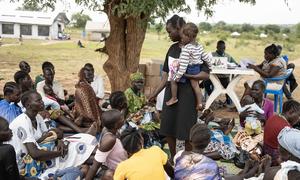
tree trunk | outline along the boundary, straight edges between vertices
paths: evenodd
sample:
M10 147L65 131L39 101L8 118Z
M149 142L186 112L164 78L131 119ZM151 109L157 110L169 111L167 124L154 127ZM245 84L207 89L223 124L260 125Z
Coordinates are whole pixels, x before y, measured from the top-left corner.
M130 17L126 18L117 16L113 14L109 11L106 11L110 24L110 34L105 43L106 48L108 55L108 60L105 62L103 67L108 76L109 80L111 84L111 90L114 91L119 90L123 91L127 89L130 85L129 77L131 73L136 72L138 68L140 58L140 54L141 50L145 37L147 25L147 21L142 19L138 17Z

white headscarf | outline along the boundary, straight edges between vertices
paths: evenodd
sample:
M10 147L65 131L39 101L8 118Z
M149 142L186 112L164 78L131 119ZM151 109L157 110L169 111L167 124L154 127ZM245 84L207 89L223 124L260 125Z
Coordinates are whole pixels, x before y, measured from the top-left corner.
M295 157L300 158L300 140L299 142L300 136L300 131L297 129L292 128L288 127L284 127L286 128L282 129L277 138L280 145L286 150L295 156ZM288 161L281 163L281 168L276 174L274 178L274 180L288 180L288 172L292 170L295 170L300 171L300 163L293 161L288 160Z
M280 132L277 138L278 138L278 141L281 146L296 157L300 159L300 130L288 127L284 127Z

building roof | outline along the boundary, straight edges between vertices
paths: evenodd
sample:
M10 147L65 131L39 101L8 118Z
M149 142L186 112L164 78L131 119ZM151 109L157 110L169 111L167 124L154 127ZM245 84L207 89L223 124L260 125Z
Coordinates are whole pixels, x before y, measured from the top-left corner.
M44 12L26 11L10 11L8 12L0 12L0 22L14 23L27 24L47 25L52 25L55 20L56 20L66 23L64 24L68 24L70 22L65 13L59 12L61 13L56 12L52 12L48 13Z
M87 21L85 28L86 31L95 32L110 32L110 25L108 20L104 22L97 22L91 21Z

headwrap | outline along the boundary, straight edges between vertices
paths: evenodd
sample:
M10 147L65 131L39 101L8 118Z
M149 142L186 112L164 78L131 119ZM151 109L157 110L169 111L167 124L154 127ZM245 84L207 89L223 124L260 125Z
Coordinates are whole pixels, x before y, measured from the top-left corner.
M144 80L144 77L142 73L140 72L134 72L136 73L132 73L130 76L130 79L131 81Z
M300 140L299 142L300 136L300 130L288 127L285 127L285 128L281 130L277 138L280 145L286 150L295 156L295 157L300 158Z

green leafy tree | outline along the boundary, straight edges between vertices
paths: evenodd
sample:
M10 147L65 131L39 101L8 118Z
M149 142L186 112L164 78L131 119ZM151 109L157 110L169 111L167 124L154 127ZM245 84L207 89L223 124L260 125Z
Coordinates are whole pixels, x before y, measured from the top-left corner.
M88 21L92 19L89 16L78 12L78 13L73 14L71 17L71 21L73 22L74 26L75 27L80 28L84 28L87 22Z
M249 24L243 24L241 27L241 31L244 32L250 32L255 30L254 26L253 26Z
M22 6L17 8L17 10L30 11L42 11L43 7L44 6L42 6L37 2L39 1L24 1L22 4Z
M267 25L264 27L266 32L269 33L271 32L276 33L280 33L281 29L280 26L276 25L275 25L269 24L271 25Z
M291 33L291 29L287 27L286 27L282 29L281 32L287 34Z
M201 22L199 25L200 32L201 31L211 31L212 27L212 25L210 23L206 22Z
M164 27L162 22L160 21L159 23L155 24L155 29L157 33L158 37L160 37L160 34L163 29L163 27Z
M221 30L225 31L226 23L224 21L220 21L218 22L214 25L214 29L219 30Z
M108 59L104 64L103 68L107 74L110 81L112 90L123 90L129 86L129 75L133 72L137 71L139 63L142 46L144 41L148 23L152 17L160 17L164 18L171 12L176 12L189 11L190 9L185 0L74 0L77 4L85 6L96 11L102 11L106 13L110 23L110 36L106 39L105 44L104 53L108 54ZM220 1L216 0L195 0L197 8L209 17L213 14L213 7ZM53 8L57 0L23 0L26 1L35 1L39 3ZM241 2L250 3L254 4L256 0L238 0ZM19 0L11 0L15 2Z

